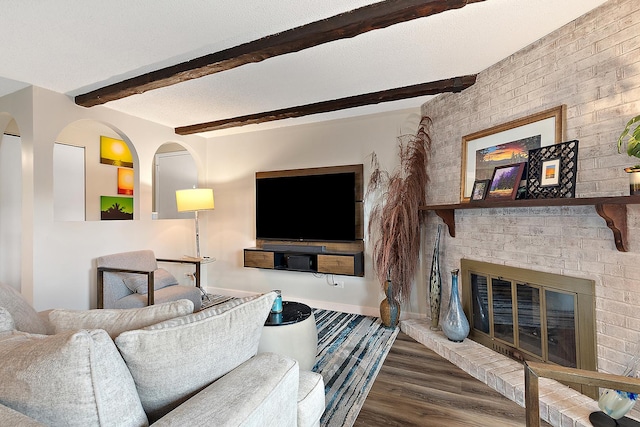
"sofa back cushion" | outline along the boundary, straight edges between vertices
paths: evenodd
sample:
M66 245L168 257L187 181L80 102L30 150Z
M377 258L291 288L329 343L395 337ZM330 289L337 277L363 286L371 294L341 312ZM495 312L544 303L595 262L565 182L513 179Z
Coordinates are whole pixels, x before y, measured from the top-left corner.
M13 331L15 328L15 323L11 314L9 311L2 307L0 307L0 333L5 332Z
M55 333L84 329L105 329L113 339L125 331L143 328L173 318L193 313L194 303L189 300L184 299L141 308L129 309L114 309L76 310L52 310L49 314L49 321Z
M134 379L143 407L152 422L163 416L211 383L235 368L256 354L263 326L275 298L275 293L271 292L220 313L213 309L206 309L199 312L169 320L143 329L125 332L118 336L115 341Z
M12 316L16 329L20 331L38 334L47 334L47 325L32 307L24 299L21 294L11 287L0 283L0 306L8 311Z
M0 376L2 383L0 390L0 403L47 425L72 426L103 426L107 425L134 426L146 425L147 419L137 394L133 380L109 335L103 330L88 331L84 330L47 336L31 334L16 331L0 333Z

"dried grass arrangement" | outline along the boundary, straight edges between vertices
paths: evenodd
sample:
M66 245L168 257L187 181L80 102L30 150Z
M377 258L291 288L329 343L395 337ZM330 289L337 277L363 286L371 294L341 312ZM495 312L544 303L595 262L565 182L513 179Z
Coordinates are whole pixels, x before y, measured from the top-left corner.
M367 236L373 244L372 253L375 273L382 286L387 279L391 279L394 298L401 302L408 300L411 291L411 287L418 264L420 248L420 229L424 216L420 214L419 206L426 204L426 192L429 179L427 169L431 140L428 132L431 122L429 117L423 116L420 121L417 133L413 135L402 135L398 137L400 165L392 174L381 169L375 151L371 156L371 173L366 192L366 199L373 203L369 216Z

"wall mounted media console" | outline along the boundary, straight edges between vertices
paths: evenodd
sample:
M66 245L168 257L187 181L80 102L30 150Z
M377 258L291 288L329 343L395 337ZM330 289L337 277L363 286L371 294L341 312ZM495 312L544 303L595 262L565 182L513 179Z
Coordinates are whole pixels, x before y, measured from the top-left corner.
M363 164L261 172L256 172L256 247L244 249L244 267L358 276L364 276L364 261Z
M364 256L362 251L356 252L319 252L315 248L309 250L307 246L292 246L288 248L281 247L277 249L251 248L244 249L244 267L250 267L290 271L296 271L355 276L364 277Z

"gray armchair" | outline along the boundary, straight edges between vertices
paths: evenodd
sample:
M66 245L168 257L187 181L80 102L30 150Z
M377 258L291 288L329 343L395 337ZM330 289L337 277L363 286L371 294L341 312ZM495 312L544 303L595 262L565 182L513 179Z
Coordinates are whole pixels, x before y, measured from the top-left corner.
M142 307L159 303L183 299L188 299L193 302L195 311L201 309L202 299L201 289L194 286L179 285L176 279L167 271L158 267L157 260L152 250L141 250L107 255L97 258L97 308L115 308L124 309ZM171 262L182 262L177 260Z

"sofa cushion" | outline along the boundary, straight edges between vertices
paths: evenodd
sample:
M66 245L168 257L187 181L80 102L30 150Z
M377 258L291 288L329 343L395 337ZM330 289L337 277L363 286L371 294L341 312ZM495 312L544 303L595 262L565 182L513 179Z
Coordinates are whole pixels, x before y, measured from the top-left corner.
M30 334L17 331L0 334L0 376L2 383L0 390L0 403L47 425L73 426L108 425L136 426L145 425L147 419L137 395L133 380L113 342L104 330L88 331L84 330L47 336Z
M2 307L0 307L0 333L2 332L13 331L15 328L15 323L9 311Z
M297 427L308 427L318 425L321 418L325 410L325 393L323 376L315 372L301 370L299 377L297 423Z
M154 427L184 426L188 425L262 427L283 427L296 426L297 408L296 397L299 393L298 388L298 365L295 360L282 355L271 353L261 353L250 359L206 388L153 424ZM205 420L200 423L193 420ZM325 401L323 395L321 404Z
M133 292L141 294L148 294L148 289L147 276L143 274L125 273L120 273L124 280L125 285ZM178 283L177 279L168 271L162 268L159 268L154 271L154 289L157 290L170 286L177 285Z
M259 297L264 294L256 294L245 297L239 298L234 298L226 302L207 308L209 314L220 314L230 309L245 303L253 300Z
M151 421L158 419L205 387L241 364L256 354L262 329L276 295L272 292L219 314L209 309L162 322L143 329L125 332L118 336L115 341L134 379L143 406Z
M11 315L15 323L16 330L38 334L47 334L47 327L44 321L39 317L37 313L24 299L21 294L11 287L0 283L0 306L6 309Z
M193 313L194 305L190 300L183 299L175 301L134 309L102 309L77 311L73 310L52 310L49 314L49 321L54 329L54 333L83 329L105 329L113 339L125 331L139 329L173 318Z
M33 427L46 427L46 425L39 422L23 414L5 406L0 404L0 418L2 425L6 426Z

